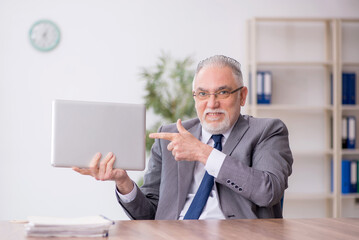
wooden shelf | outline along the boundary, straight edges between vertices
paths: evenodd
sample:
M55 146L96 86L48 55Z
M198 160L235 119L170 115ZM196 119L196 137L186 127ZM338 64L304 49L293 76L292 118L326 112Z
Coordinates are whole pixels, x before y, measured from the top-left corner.
M333 154L333 150L329 149L325 150L306 150L308 151L302 150L298 150L292 149L292 152L293 156L301 157L310 156L325 156L323 155L329 156Z
M334 108L330 105L324 106L318 106L300 105L280 104L256 104L255 106L253 105L249 105L249 108L255 108L258 110L267 110L274 111L272 110L283 111L302 111L306 112L321 111L330 111Z
M295 193L287 192L285 195L284 200L319 200L324 199L322 200L329 199L333 199L334 195L331 193ZM359 193L351 193L347 194L341 194L341 199L354 199L359 198Z
M355 155L359 155L359 149L342 149L342 155L345 156Z
M311 67L316 66L327 67L332 65L332 62L330 61L259 61L255 63L258 66L284 66L282 67L294 66Z
M323 110L327 111L331 111L333 110L333 106L332 105L320 106L298 105L290 104L257 104L255 105L251 104L250 103L249 108L256 108L259 110L276 110L297 111L306 111L310 112L315 111L323 111ZM342 111L359 111L359 105L342 105L341 108Z
M318 200L333 199L333 194L331 193L296 193L286 192L285 195L284 200Z
M359 62L342 62L342 65L345 66L355 66L359 67Z
M341 108L343 111L359 111L359 106L357 105L342 105Z
M287 192L285 195L284 199L287 200L308 200L333 199L334 195L331 193L295 193ZM354 199L359 198L359 193L351 193L347 194L341 194L341 199Z
M351 193L349 194L342 194L341 197L343 199L354 199L359 198L359 193Z
M341 18L341 22L346 22L359 23L359 19L344 19L346 18L342 19Z
M273 22L309 22L329 22L333 20L329 18L284 18L266 17L258 17L253 19L256 21ZM348 20L349 22L349 19Z

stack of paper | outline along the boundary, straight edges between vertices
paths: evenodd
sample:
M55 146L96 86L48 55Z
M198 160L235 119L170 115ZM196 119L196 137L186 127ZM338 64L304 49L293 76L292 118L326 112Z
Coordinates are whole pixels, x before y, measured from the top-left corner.
M31 216L33 217L28 217L29 223L25 225L27 236L46 237L107 237L109 231L110 225L114 224L114 222L102 216L94 216L78 218L61 218L47 217Z

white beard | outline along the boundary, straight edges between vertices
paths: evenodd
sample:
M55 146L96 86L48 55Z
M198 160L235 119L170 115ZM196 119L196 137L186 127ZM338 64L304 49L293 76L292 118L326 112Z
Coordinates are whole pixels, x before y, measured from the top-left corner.
M222 134L229 130L231 126L230 125L230 120L227 112L223 110L219 109L216 110L206 109L203 114L202 119L200 119L202 125L204 129L208 132L212 134ZM214 123L218 126L214 127L211 123L206 122L205 118L207 113L210 113L208 112L217 113L222 113L225 115L223 120L222 121L218 123L219 122Z

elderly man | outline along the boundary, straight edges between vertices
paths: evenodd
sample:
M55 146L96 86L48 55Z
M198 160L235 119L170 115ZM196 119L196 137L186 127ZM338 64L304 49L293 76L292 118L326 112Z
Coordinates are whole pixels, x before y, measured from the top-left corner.
M193 82L193 95L198 118L182 122L180 118L176 123L161 127L158 133L153 133L149 136L156 139L152 149L147 172L144 177L144 185L139 188L128 176L125 170L112 168L115 158L111 152L101 161L101 154L96 154L89 169L73 169L84 175L90 175L99 180L114 180L116 184L116 194L119 202L131 219L226 219L249 218L282 218L282 213L280 201L287 186L288 177L291 173L293 160L289 146L287 128L279 119L262 119L241 115L240 111L246 100L248 89L244 86L239 62L226 56L217 55L199 62Z

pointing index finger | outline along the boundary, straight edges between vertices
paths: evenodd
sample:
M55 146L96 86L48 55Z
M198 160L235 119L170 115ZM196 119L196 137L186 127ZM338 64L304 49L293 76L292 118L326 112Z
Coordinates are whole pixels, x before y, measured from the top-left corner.
M155 139L163 139L171 141L174 139L177 134L178 133L172 133L162 132L160 133L153 133L149 134L149 137Z

